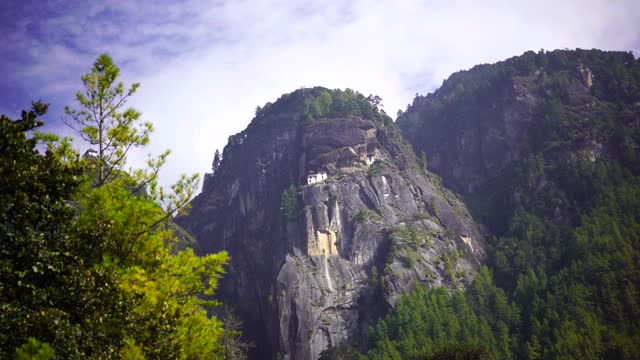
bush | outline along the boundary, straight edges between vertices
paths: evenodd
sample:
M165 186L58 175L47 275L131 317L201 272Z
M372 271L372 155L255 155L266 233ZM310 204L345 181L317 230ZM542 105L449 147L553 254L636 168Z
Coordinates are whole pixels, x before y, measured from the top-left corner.
M295 221L298 217L300 212L299 208L297 191L296 187L292 184L289 188L282 192L281 197L281 209L282 215L284 219L287 223Z

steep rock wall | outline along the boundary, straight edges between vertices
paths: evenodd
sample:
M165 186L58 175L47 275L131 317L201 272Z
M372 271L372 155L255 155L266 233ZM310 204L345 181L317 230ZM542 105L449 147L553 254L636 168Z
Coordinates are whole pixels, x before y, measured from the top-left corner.
M396 302L398 297L418 284L437 286L462 287L468 283L484 255L484 231L475 223L462 203L441 185L437 177L422 170L410 148L404 142L395 126L353 116L301 121L294 108L307 97L305 91L298 91L275 103L268 114L257 117L246 130L232 137L223 154L223 162L214 179L193 202L190 215L178 221L193 233L204 252L228 250L233 260L219 290L220 298L235 306L245 326L245 335L257 345L252 355L257 358L316 359L321 351L344 340L365 335L367 326ZM298 187L298 216L290 222L282 216L280 196L292 184ZM307 186L307 174L327 172L326 179Z

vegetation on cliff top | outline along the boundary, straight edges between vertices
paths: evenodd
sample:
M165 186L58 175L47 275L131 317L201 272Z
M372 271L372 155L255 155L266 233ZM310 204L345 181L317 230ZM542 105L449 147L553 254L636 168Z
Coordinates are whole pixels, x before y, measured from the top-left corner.
M282 95L274 104L268 102L264 106L256 108L256 119L276 112L290 112L293 108L298 114L298 118L302 121L311 121L323 118L356 116L381 122L388 126L394 121L382 110L382 100L379 96L371 95L366 97L362 94L351 89L342 90L338 89L331 90L320 87L302 88L291 93Z

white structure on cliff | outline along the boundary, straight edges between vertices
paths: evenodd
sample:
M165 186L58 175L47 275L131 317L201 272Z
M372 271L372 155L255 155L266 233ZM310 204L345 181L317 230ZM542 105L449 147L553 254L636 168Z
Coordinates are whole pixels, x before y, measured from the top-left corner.
M318 182L325 181L323 180L327 179L327 173L325 172L320 172L322 173L310 174L307 177L307 184L310 185Z

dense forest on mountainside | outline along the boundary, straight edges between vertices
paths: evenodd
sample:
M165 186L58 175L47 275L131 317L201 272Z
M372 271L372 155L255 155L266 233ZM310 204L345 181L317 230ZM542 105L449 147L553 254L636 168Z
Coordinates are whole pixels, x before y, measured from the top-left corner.
M531 359L571 358L575 359L616 358L632 359L640 356L640 226L640 62L629 53L576 50L576 51L531 52L493 65L481 65L453 75L435 93L417 97L397 121L417 152L424 152L431 169L442 176L446 184L462 192L477 217L487 224L494 238L489 243L490 265L496 285L505 291L517 316L506 322L511 339L498 358L509 357ZM416 330L390 336L389 354L402 348L401 339L417 335ZM491 318L498 314L485 311L467 295L476 315ZM395 325L402 314L398 307L389 319ZM461 340L473 342L478 333ZM447 307L444 302L441 316L447 316Z

